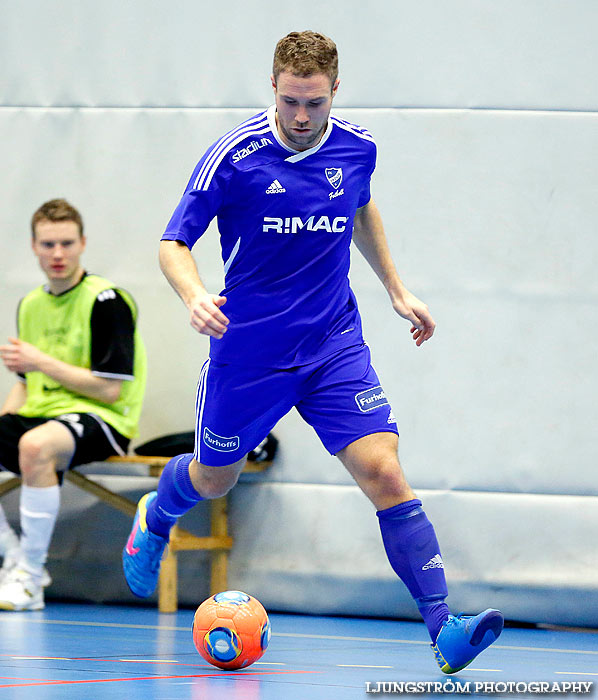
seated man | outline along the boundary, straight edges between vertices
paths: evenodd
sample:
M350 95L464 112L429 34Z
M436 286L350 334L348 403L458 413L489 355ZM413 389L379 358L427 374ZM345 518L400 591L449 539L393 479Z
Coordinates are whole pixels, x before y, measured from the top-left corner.
M0 576L0 610L33 610L44 608L43 587L51 581L44 566L58 511L63 471L75 466L126 452L129 441L136 433L144 393L146 368L145 350L136 326L137 310L131 295L99 276L85 272L79 261L86 244L80 213L62 198L44 203L32 216L32 248L49 282L24 296L18 307L18 338L9 338L7 345L0 346L0 355L7 369L17 374L19 380L10 391L0 411L0 467L21 475L20 513L21 537L17 539L0 505L0 556L5 556Z

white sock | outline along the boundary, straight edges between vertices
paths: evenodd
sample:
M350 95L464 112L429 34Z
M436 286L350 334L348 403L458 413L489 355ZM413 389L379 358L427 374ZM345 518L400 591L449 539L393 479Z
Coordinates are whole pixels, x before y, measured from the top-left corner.
M33 487L23 484L21 488L20 505L21 531L21 555L20 566L35 575L40 575L44 566L60 505L60 487L57 485L49 487Z

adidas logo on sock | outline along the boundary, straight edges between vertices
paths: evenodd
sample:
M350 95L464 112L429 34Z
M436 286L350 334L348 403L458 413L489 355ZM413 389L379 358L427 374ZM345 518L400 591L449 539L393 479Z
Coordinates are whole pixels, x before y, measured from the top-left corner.
M427 570L435 568L440 568L444 569L444 564L441 555L437 554L425 564L422 568L422 570Z
M283 193L287 192L286 191L286 190L281 184L278 179L275 179L267 189L265 194Z

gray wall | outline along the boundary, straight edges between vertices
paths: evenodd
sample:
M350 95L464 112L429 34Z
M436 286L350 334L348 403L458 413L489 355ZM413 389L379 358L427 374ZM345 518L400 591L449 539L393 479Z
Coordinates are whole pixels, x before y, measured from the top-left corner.
M292 29L315 28L336 39L341 56L341 85L335 107L340 115L368 127L379 144L379 163L372 191L383 213L393 254L406 284L428 303L439 325L435 339L418 350L410 342L409 325L394 315L376 278L356 254L351 274L375 363L399 421L403 465L437 527L450 581L450 606L461 611L500 604L509 618L598 625L598 495L594 438L597 340L598 100L598 5L592 0L438 0L317 3L310 0L291 10L281 3L266 16L258 2L83 2L31 0L21 3L0 2L0 135L2 146L0 233L1 258L0 339L14 332L14 305L41 277L29 250L28 223L32 211L47 198L64 195L83 210L89 239L85 265L131 290L140 305L142 329L148 346L150 377L140 439L191 428L196 378L208 345L188 327L186 311L157 271L157 241L198 158L215 138L272 101L268 78L275 40ZM385 560L372 507L294 411L278 425L281 455L269 474L242 483L231 497L231 518L237 545L231 559L231 586L250 589L272 608L324 612L412 615L415 609ZM223 272L215 228L196 248L200 271L210 289L219 291ZM53 551L57 596L69 565L58 540L74 536L59 527ZM0 393L9 390L12 378L0 370ZM68 491L64 509L78 497Z

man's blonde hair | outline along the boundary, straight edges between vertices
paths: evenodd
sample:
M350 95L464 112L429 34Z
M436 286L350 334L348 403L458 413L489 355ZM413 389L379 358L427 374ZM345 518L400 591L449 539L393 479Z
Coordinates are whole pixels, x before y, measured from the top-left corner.
M338 74L338 53L335 43L325 35L308 30L300 32L292 32L285 36L277 43L274 55L273 68L273 75L276 83L280 72L287 71L300 78L322 73L328 76L331 80L331 87L334 87Z
M35 240L35 228L38 223L43 220L54 222L67 221L71 221L77 224L80 236L83 237L83 220L78 210L64 199L59 198L50 200L41 205L33 214L31 222L31 228L32 236Z

